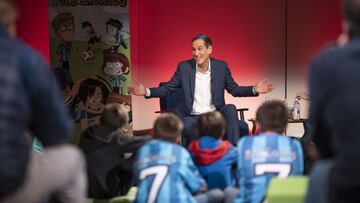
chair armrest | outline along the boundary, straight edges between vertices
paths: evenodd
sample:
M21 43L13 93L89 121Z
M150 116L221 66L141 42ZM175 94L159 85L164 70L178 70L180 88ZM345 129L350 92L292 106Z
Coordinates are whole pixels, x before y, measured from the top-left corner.
M163 113L170 112L172 111L166 110L158 110L160 111L155 111L155 113Z
M248 111L250 109L246 108L240 108L236 110L239 112L240 116L240 120L244 121L245 120L244 115L244 111Z

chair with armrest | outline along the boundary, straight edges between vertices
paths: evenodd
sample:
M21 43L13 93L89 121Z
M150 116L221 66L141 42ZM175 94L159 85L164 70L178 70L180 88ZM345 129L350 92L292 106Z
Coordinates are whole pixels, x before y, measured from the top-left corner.
M174 92L171 93L164 97L160 97L160 111L156 111L155 113L174 112L174 109L182 102L183 98L183 93L181 87ZM249 134L249 129L248 125L245 121L245 119L244 112L250 110L247 108L239 108L237 110L239 114L240 118L238 122L238 124L240 131L240 137L244 136ZM158 86L162 86L166 85L166 82L161 82Z

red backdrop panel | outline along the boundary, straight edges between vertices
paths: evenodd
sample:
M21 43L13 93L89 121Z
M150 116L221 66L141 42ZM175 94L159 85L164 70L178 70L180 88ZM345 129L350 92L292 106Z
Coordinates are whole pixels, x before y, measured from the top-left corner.
M312 58L325 46L330 42L335 42L341 30L340 0L319 0L315 1L311 0L294 1L288 0L288 33L287 31L288 40L287 49L289 77L289 85L291 85L291 79L298 79L303 80L307 78L309 64Z
M234 77L240 84L247 85L266 77L270 78L276 85L276 92L269 97L280 98L284 93L284 86L285 46L287 46L288 74L288 94L291 98L297 90L306 89L308 65L313 55L328 42L335 40L340 31L340 17L339 6L340 0L310 0L296 1L288 0L287 24L285 24L285 0L260 1L242 0L213 1L203 0L185 0L179 1L159 0L155 1L141 0L130 0L131 58L134 82L137 78L147 86L156 86L159 82L168 80L173 73L178 62L191 57L191 39L195 34L206 33L214 40L214 57L228 61ZM20 13L18 24L18 36L39 51L48 59L49 55L48 18L48 9L47 0L28 1L16 0ZM152 111L158 109L158 99L148 100L138 97L134 101L134 129L142 129L151 127L155 115ZM250 107L252 112L247 113L251 116L263 98L235 100L228 96L226 100L239 106ZM285 44L285 29L287 25L287 44Z
M157 86L159 82L169 80L174 72L179 61L191 58L191 40L196 34L207 33L213 40L213 57L227 61L236 81L243 85L250 85L265 77L270 77L269 72L274 75L273 80L279 75L279 86L283 86L284 82L283 76L285 49L284 50L285 17L284 0L260 1L238 0L217 1L199 0L195 1L191 0L174 1L162 0L153 1L141 0L132 0L130 6L131 53L133 73L133 78L139 80L146 86ZM134 98L134 125L135 129L151 127L154 116L153 111L159 108L158 99L146 100L139 98ZM228 102L234 103L238 106L249 107L253 110L252 106L255 100L241 99L234 100L230 97L226 97ZM283 88L279 87L278 91L283 92Z
M49 43L48 20L48 0L38 0L34 1L24 0L15 0L20 13L18 21L18 37L29 44L34 48L40 52L48 61L49 59Z

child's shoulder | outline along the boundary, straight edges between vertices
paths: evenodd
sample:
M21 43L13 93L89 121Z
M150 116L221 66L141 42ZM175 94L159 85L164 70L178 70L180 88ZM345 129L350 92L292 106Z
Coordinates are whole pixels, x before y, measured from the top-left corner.
M187 153L187 150L183 147L182 146L175 143L170 142L161 140L152 140L148 142L142 147L157 148L158 148L162 150L168 150L170 149L174 151L186 151Z

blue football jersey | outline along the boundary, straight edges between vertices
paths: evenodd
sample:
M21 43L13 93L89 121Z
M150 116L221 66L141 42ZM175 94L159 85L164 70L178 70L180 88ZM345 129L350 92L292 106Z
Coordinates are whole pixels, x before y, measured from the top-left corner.
M134 203L148 203L157 202L161 203L166 202L196 202L193 198L192 194L207 186L205 182L194 164L188 151L180 146L166 141L152 140L139 149L134 167L134 173L136 180L138 189Z
M267 191L267 187L272 177L277 176L280 178L285 178L291 175L302 175L303 171L303 152L299 141L293 138L273 133L261 133L260 135L252 137L248 136L240 139L237 146L238 150L238 158L237 165L238 163L239 190L240 190L239 194L234 202L239 203L247 202L250 203L259 203L264 200Z

